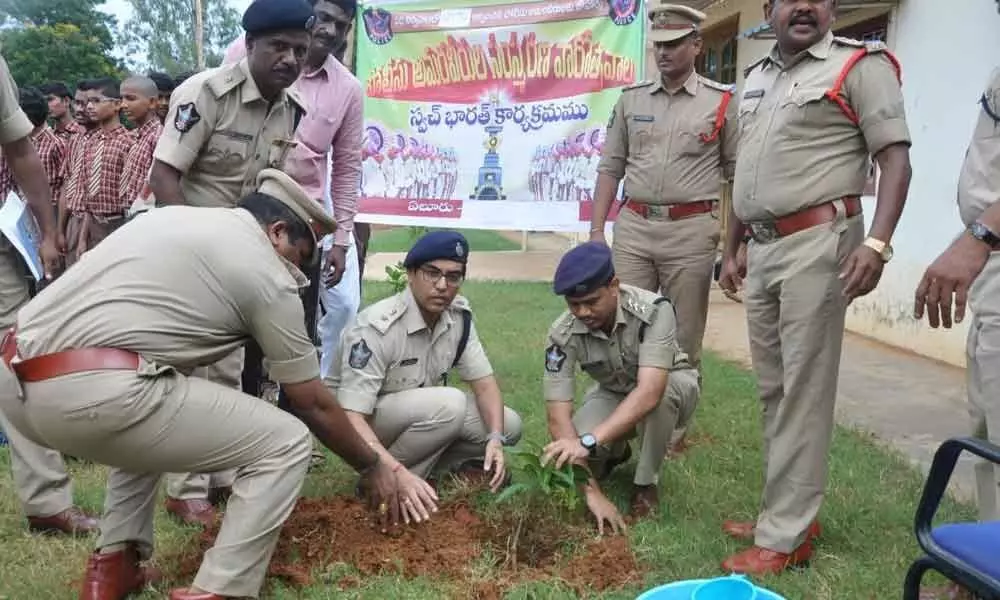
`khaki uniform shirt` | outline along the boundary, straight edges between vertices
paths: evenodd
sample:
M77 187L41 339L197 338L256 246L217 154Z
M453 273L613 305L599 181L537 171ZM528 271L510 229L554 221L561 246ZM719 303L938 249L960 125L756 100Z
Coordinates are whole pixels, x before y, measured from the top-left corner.
M855 65L846 79L841 91L859 118L859 125L852 123L837 104L825 97L853 53L866 47L866 43L834 37L829 31L825 37L785 66L782 62L776 46L769 56L750 67L739 103L740 147L736 167L733 196L735 214L743 222L766 221L847 196L862 195L870 166L870 157L892 144L911 143L900 85L890 61L882 52L884 45L868 45L870 54Z
M556 320L550 328L545 356L543 382L544 396L547 401L572 401L575 397L575 372L577 364L604 389L614 393L628 394L636 387L639 367L652 367L673 370L691 368L687 355L681 350L676 338L676 318L673 306L657 294L636 287L621 284L615 328L610 336L601 331L592 331L567 311Z
M33 131L34 127L24 112L20 109L18 89L11 75L6 61L0 56L0 144L6 144L18 140L27 136Z
M303 104L291 89L283 91L270 108L251 76L245 59L238 63L204 71L189 78L172 93L168 115L154 152L154 158L175 168L183 174L181 182L182 192L187 203L196 206L233 207L243 196L255 190L255 178L263 168L282 168L286 157L295 144L294 135L296 109L304 113Z
M250 213L241 209L203 208L172 206L155 210L127 225L86 253L81 260L18 313L18 355L28 358L74 348L103 347L136 351L144 360L142 371L151 375L168 366L187 373L199 366L210 365L240 349L251 337L259 343L269 363L269 375L280 383L293 384L320 377L316 351L304 328L304 313L298 290L307 280L299 270L276 253L260 225Z
M728 106L726 122L717 138L707 143L701 138L712 134L724 92L733 88L693 73L682 88L673 93L667 92L661 80L644 82L625 88L614 108L607 127L607 137L597 171L619 180L624 179L624 192L630 199L649 204L676 204L719 199L721 179L732 177L738 141L735 95Z
M968 227L989 207L1000 200L1000 67L992 73L991 80L981 99L981 107L977 124L963 164L958 185L958 205L963 223Z
M443 385L455 359L463 328L462 312L471 311L468 300L458 295L431 331L427 326L411 293L408 289L398 294L383 300L361 311L344 334L330 373L323 382L333 390L343 409L365 414L373 414L378 398L385 395L423 387ZM493 374L493 370L471 321L466 348L456 366L462 381L474 381Z

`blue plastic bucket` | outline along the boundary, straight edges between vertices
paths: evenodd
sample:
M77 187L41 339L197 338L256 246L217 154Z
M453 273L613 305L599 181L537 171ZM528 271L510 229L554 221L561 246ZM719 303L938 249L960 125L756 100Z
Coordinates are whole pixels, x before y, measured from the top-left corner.
M785 598L769 590L756 586L743 576L734 575L713 579L704 579L676 582L656 587L641 594L636 600L786 600Z

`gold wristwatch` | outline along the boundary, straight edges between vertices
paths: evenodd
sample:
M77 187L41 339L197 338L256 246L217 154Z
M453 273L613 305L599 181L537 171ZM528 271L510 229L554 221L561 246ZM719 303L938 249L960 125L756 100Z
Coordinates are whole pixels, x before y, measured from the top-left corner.
M891 259L893 255L893 250L890 244L872 237L869 237L864 240L863 244L876 252L884 263L888 263Z

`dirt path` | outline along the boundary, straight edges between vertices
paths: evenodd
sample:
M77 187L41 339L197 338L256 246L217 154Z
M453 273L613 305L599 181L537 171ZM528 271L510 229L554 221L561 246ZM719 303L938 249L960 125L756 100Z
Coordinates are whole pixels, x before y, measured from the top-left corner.
M947 438L968 433L968 415L965 403L965 383L963 370L848 333L844 342L838 393L837 419L844 425L871 433L888 446L896 450L926 473L937 446ZM570 247L570 239L553 234L531 233L527 251L476 253L470 269L470 278L480 280L549 281L561 255ZM724 357L750 368L750 360L743 306L726 298L717 290L713 290L705 346ZM974 489L971 461L964 459L957 468L953 488L958 497L973 499ZM384 266L401 260L404 255L397 253L371 255L365 270L365 279L385 279ZM520 243L520 232L508 232L508 236Z

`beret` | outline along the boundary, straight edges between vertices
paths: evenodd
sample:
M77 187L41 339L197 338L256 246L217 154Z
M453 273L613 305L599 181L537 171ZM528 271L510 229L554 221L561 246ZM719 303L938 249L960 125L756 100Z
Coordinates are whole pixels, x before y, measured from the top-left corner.
M410 268L417 267L425 263L441 259L450 260L466 264L469 251L468 241L459 231L432 231L423 236L411 247L404 260L404 268Z
M608 284L615 275L611 250L607 245L599 242L586 242L575 247L564 255L557 267L553 280L553 289L556 294L562 296L577 296L586 294Z
M254 0L246 10L242 18L242 26L247 33L256 34L282 30L311 30L315 22L314 9L306 0Z
M287 174L277 169L270 168L261 170L256 179L257 192L277 199L288 208L305 223L310 226L314 240L318 245L318 238L325 234L334 232L336 228L336 221L328 214L320 203L311 199L305 191Z

